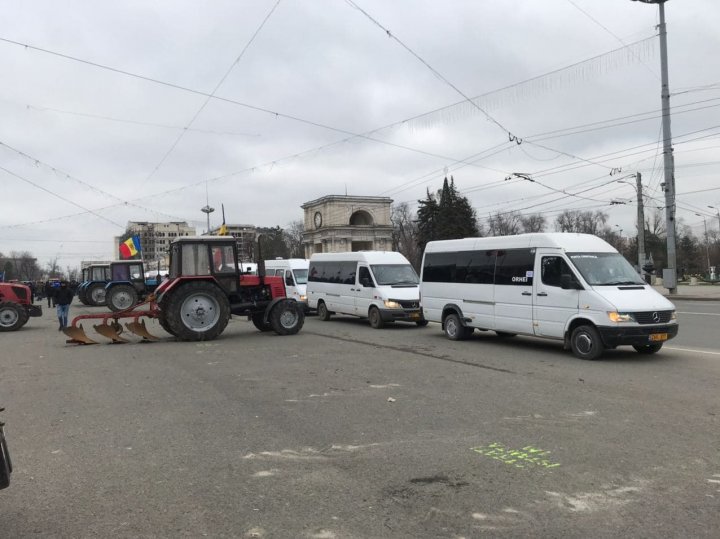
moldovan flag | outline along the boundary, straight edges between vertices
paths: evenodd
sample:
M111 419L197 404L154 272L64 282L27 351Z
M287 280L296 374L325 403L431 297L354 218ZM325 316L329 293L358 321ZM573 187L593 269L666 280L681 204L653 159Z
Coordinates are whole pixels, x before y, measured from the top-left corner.
M139 236L135 235L120 244L119 248L120 254L120 259L129 259L133 257L138 254L141 250L140 240Z

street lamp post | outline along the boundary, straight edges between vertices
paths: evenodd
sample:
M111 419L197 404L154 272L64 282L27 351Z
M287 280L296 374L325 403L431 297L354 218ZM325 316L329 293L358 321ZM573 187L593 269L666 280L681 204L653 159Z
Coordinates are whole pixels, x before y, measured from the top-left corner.
M663 148L664 162L664 182L667 240L667 271L663 273L663 281L670 294L677 294L676 245L675 218L675 189L674 166L670 120L670 100L667 53L667 39L664 4L668 0L632 0L650 4L658 4L659 10L659 28L661 63L661 90L662 112Z
M207 234L211 233L210 232L210 213L214 212L216 210L207 204L200 210L205 213L206 213L207 219Z

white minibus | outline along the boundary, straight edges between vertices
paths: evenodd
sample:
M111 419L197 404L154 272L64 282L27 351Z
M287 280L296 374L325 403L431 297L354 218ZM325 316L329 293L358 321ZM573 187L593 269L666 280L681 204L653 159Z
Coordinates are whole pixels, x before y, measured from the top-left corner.
M419 327L428 324L423 318L419 306L419 281L416 273L406 258L398 252L370 251L313 254L310 260L307 291L309 308L317 310L318 317L325 321L330 319L331 314L344 314L368 318L371 326L377 329L383 327L385 323L399 321L415 322Z
M529 335L559 340L577 356L584 359L596 359L607 349L630 344L638 353L649 354L657 352L667 340L677 336L678 326L674 305L642 280L627 260L608 243L593 235L569 233L534 233L501 237L473 238L429 242L424 252L421 275L421 304L425 320L440 322L447 337L456 341L468 337L474 329L495 331L499 336Z
M302 304L304 309L308 311L306 286L307 284L309 261L306 259L299 259L295 258L287 259L278 258L265 261L265 274L269 276L273 275L283 277L286 289L286 293L287 297L293 299Z

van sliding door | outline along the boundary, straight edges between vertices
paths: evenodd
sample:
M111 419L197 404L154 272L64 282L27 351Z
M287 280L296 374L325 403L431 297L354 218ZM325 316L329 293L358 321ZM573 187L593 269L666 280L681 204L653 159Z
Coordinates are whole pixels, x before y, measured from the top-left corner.
M501 332L529 334L533 335L533 285L535 249L510 249L497 251L495 271L495 330Z

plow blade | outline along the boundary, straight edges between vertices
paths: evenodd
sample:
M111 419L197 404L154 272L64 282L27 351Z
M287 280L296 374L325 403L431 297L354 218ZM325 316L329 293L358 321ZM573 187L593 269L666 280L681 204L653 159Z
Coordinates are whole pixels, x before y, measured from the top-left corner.
M124 343L131 342L125 339L120 335L123 330L121 325L114 320L111 324L103 323L105 324L94 325L94 328L97 332L111 340L113 344L118 343Z
M143 342L148 341L158 341L159 338L149 333L146 327L145 321L136 321L129 322L125 324L128 330L136 335L142 337Z
M63 328L63 331L70 339L66 341L67 343L78 344L97 344L97 342L89 338L85 333L81 324L77 326L70 326Z

